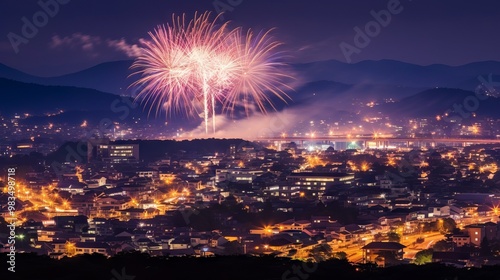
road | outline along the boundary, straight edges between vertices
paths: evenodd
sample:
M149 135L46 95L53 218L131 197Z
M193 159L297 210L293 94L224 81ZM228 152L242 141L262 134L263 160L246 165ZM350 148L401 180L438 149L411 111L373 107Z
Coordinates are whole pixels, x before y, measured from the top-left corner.
M404 259L414 259L417 252L422 250L431 248L438 241L445 239L444 235L438 232L421 233L404 235L399 242L407 247L404 250ZM338 247L338 244L333 243L329 243L335 253L336 252L342 251L346 253L350 262L353 263L358 263L362 262L362 249L363 245L354 244L347 247ZM487 216L483 217L466 218L457 223L460 228L470 224L478 223L482 223L490 221L494 222L498 222L498 216ZM299 250L296 257L307 258L308 254L307 250ZM367 236L365 242L367 244L373 241L372 236ZM424 237L424 242L420 243L416 242L419 237Z
M400 243L408 247L404 249L405 254L404 255L404 259L414 259L416 253L422 250L431 248L433 244L445 238L445 236L440 233L431 233L422 235L425 241L417 245L416 240L420 235L409 236L408 238L404 237Z
M422 250L431 248L437 242L446 238L444 235L438 232L430 232L432 233L416 234L404 235L401 239L400 243L406 246L404 250L404 259L414 259L417 252ZM350 248L340 249L337 250L346 252L348 256L350 262L358 263L362 261L362 253L361 246L354 246ZM461 226L465 226L471 224L478 223L482 223L491 221L495 223L499 221L497 216L486 216L484 217L480 217L465 219L462 220ZM424 242L417 244L416 241L420 237L424 237ZM366 242L369 243L370 241Z
M441 233L434 232L420 235L421 234L407 235L402 237L400 243L406 246L405 251L404 258L409 259L414 259L416 253L422 250L431 248L433 244L445 238ZM334 246L334 251L342 251L346 253L349 261L353 263L357 263L362 262L362 246L352 245L346 248L340 248L336 249ZM424 242L417 244L416 241L420 237L424 237ZM372 241L368 241L367 244L371 242Z

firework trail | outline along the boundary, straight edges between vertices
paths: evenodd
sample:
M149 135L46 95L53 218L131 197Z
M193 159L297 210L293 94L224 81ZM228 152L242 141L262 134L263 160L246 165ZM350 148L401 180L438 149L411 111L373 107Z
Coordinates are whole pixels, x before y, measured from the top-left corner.
M153 32L148 32L151 38L142 49L142 53L132 64L131 69L140 69L133 73L142 75L132 86L139 85L143 87L135 99L150 104L149 113L155 108L156 114L162 110L169 112L184 110L189 116L200 113L195 103L202 104L201 116L204 120L205 132L208 133L209 119L212 118L212 129L215 133L215 109L218 102L222 105L223 110L234 110L234 106L241 101L247 104L253 100L261 111L265 113L265 104L268 103L274 106L266 93L270 92L284 101L288 97L282 88L287 88L283 81L284 78L292 78L282 72L284 63L279 62L283 55L275 50L282 44L274 41L269 31L255 35L249 30L245 34L241 28L229 29L227 22L221 25L216 25L217 17L210 21L210 13L206 12L200 15L196 13L193 19L186 24L185 16L172 16L172 24L158 26ZM244 106L247 112L249 106Z

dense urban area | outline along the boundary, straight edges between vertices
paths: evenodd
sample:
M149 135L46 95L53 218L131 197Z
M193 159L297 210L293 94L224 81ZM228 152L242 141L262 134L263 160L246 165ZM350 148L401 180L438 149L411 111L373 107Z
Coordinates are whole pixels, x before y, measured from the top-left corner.
M155 256L189 256L206 257L226 255L274 256L313 262L342 259L354 264L374 264L387 267L395 264L440 262L459 267L479 267L498 263L500 250L498 217L500 205L498 163L500 159L500 145L492 144L456 143L443 144L427 140L405 141L404 145L378 145L377 140L348 142L309 139L292 142L285 139L269 141L247 141L239 139L206 139L177 141L119 140L93 138L85 141L68 142L49 153L35 152L36 145L7 147L1 160L3 176L0 214L2 218L0 238L3 252L9 252L12 244L8 242L11 223L15 225L15 247L18 253L31 252L57 259L95 253L110 257L127 252L140 252Z

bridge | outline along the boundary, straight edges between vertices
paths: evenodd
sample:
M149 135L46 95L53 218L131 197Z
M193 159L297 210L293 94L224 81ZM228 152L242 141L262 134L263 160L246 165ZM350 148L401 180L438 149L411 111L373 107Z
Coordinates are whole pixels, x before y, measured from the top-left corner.
M477 138L455 137L445 138L441 137L437 138L429 137L376 137L373 135L357 135L353 136L343 135L309 136L283 136L267 137L263 137L252 139L254 141L281 142L279 143L291 142L295 142L299 144L303 144L307 142L323 142L327 143L332 142L362 142L364 147L366 147L367 143L371 143L375 146L385 148L389 147L391 143L396 143L407 147L414 146L422 146L429 143L432 147L438 144L443 144L461 146L466 146L474 144L500 144L500 138Z
M408 137L404 138L394 137L384 137L362 136L353 136L349 137L345 136L316 136L312 137L302 136L277 136L273 137L259 137L251 140L274 141L286 141L290 142L299 141L335 141L339 142L360 141L382 141L401 142L425 142L448 143L460 143L467 142L465 143L486 144L491 144L500 143L500 138L489 139L485 138L441 138L419 137Z

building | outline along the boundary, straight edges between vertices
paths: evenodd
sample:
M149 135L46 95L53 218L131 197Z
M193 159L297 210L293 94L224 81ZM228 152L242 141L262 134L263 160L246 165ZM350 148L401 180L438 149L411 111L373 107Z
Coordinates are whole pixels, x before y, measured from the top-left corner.
M407 247L397 242L372 242L362 247L363 263L371 262L375 262L381 266L385 266L399 263L403 258L404 253L403 249Z
M97 146L96 157L97 159L105 162L114 163L131 163L138 162L139 158L139 144L106 144Z
M159 177L159 171L152 169L140 169L136 171L137 176L141 178L149 178L158 179Z
M465 234L456 234L452 236L452 240L454 244L458 247L460 247L468 245L471 243L471 239L469 235Z
M63 180L65 181L60 181L57 186L57 190L67 192L74 195L77 194L83 194L87 188L87 184L79 182L75 180Z
M116 217L120 215L120 213L116 211L127 209L130 206L131 198L127 196L115 195L117 196L106 196L98 198L94 203L94 207L91 211L91 215L89 216L96 217Z
M87 160L89 163L97 157L97 147L100 145L107 145L110 143L110 139L108 138L89 138L87 142Z
M231 169L216 169L216 177L215 179L216 183L222 182L224 181L244 183L251 183L254 179L263 174L263 171L259 170L254 170L243 168L235 168Z
M483 227L478 225L470 225L466 227L467 232L470 237L470 241L473 245L478 246L479 246L485 235L485 232Z
M88 221L89 228L88 229L88 233L91 234L99 236L109 236L113 235L114 232L112 223L108 219L102 218L93 218Z
M354 179L354 174L345 173L327 172L295 172L290 174L287 178L288 181L294 182L294 185L309 186L323 186L328 187L332 186L350 184Z
M300 196L300 186L275 185L273 185L265 188L263 192L266 197L274 197L279 198L285 200L296 198Z
M302 191L313 197L319 197L329 188L336 186L340 186L350 184L354 181L354 174L343 173L327 172L324 173L320 172L297 172L291 174L287 176L287 180L290 185L300 186Z
M476 246L480 246L480 245L482 241L485 236L488 240L492 241L490 240L496 239L497 233L497 226L495 223L489 222L487 223L481 224L477 224L469 225L465 227L465 231L467 232L470 237L470 243Z
M451 207L446 205L444 206L439 206L429 207L428 210L428 214L429 218L434 217L449 217L451 213L450 208Z
M80 254L90 254L97 253L102 254L106 256L110 256L110 248L108 244L101 242L76 242L75 247L75 251L77 255Z

